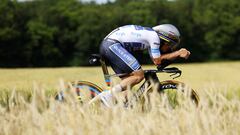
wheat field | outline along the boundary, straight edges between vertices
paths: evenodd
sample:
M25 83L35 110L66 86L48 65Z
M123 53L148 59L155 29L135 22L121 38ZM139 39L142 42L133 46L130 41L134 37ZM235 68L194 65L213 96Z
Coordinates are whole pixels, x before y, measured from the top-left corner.
M73 135L77 134L84 135L101 134L105 135L112 134L121 135L129 134L134 135L157 134L188 135L192 134L199 135L205 134L212 135L236 135L240 134L239 124L240 126L240 81L239 76L240 62L217 62L213 63L179 64L173 66L180 68L183 72L182 77L175 79L186 83L198 92L201 100L198 108L188 102L184 102L179 106L173 109L168 106L163 98L153 92L150 96L152 108L144 113L138 106L131 109L123 108L121 104L116 105L112 109L108 109L101 107L87 106L78 102L74 99L70 99L63 103L54 100L53 96L56 91L64 86L63 83L79 80L85 80L93 82L106 89L100 67L53 68L19 69L0 69L0 135L38 135L47 134ZM158 74L161 80L171 79L168 74ZM154 68L153 66L143 66L144 70ZM112 79L116 82L120 81L116 78Z

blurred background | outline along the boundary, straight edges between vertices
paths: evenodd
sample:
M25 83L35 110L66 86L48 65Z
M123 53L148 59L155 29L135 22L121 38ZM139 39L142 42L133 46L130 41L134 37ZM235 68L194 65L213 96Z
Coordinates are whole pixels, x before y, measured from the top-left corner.
M92 1L82 0L84 1L74 0L33 0L29 1L21 0L0 0L0 67L45 67L78 66L88 66L88 58L91 53L98 53L99 46L103 38L114 29L120 26L128 24L134 24L149 27L164 23L169 23L173 24L179 28L182 37L181 46L189 49L192 53L189 62L217 61L234 60L240 60L240 8L238 0L227 0L223 1L219 0L130 0L115 0L106 1L102 0ZM151 63L147 51L144 55L142 62L145 64Z

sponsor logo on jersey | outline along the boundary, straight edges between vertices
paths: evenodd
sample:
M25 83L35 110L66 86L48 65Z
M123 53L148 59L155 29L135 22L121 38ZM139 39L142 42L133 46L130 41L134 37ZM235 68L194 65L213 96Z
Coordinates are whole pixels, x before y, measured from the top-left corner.
M138 70L140 66L140 65L136 59L135 57L134 57L127 51L122 47L120 43L116 43L109 47L111 51L115 54L121 59L133 70Z
M140 36L141 38L141 34L135 32L131 32L131 36L132 35L139 38Z
M116 32L115 34L118 36L124 36L127 35L123 32Z

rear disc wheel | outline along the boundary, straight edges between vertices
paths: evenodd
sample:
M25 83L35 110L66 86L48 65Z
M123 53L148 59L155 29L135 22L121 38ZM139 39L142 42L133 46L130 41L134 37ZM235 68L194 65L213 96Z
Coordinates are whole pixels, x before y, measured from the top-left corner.
M68 85L66 90L58 92L55 97L56 100L60 101L64 101L66 96L72 95L78 100L82 102L88 100L92 99L93 98L97 95L103 91L103 89L98 86L97 85L87 81L79 81L75 83L71 83L71 85Z

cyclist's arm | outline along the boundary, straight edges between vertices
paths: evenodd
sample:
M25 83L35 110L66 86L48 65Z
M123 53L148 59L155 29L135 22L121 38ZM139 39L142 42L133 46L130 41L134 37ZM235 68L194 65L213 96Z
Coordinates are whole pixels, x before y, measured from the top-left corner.
M159 65L162 64L162 61L167 60L171 61L176 60L174 59L181 57L179 58L183 58L187 59L189 57L190 53L189 51L184 48L183 48L179 50L171 53L165 54L163 54L157 58L153 58L153 61L155 65Z
M161 61L168 60L172 61L175 60L178 56L179 58L179 54L178 51L177 51L170 53L166 54L162 54L161 56L157 58L153 58L153 61L155 65L159 65L163 62Z
M149 49L149 54L152 59L152 60L154 63L154 65L156 61L155 60L161 57L160 48L160 40L157 34L154 32L155 33L151 36L147 36L149 39L148 40L150 47L149 45L148 51Z

